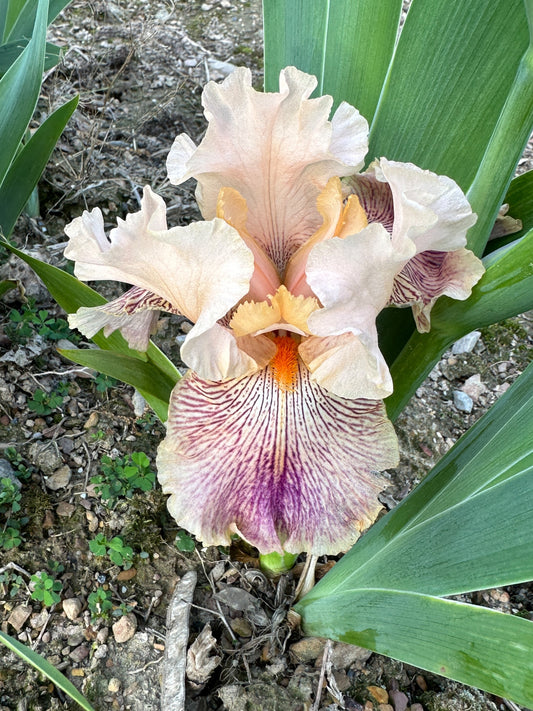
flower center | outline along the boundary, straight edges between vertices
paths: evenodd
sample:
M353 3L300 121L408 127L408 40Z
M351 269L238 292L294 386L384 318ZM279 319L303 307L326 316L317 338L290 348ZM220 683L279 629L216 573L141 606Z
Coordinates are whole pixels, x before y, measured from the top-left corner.
M277 348L276 353L270 362L274 377L281 391L294 392L298 370L298 345L295 339L290 336L286 335L284 336L275 336L273 340Z

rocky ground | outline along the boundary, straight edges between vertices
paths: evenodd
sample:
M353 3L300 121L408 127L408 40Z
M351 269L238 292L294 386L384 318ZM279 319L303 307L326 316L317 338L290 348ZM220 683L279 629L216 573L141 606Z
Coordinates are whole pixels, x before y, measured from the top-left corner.
M165 430L132 389L69 363L57 354L57 347L81 344L39 282L23 264L3 253L0 278L19 278L22 289L8 293L0 305L0 475L12 479L13 524L0 552L0 619L2 628L44 655L83 691L97 710L155 711L160 708L160 668L165 646L166 610L177 581L190 569L199 574L190 621L190 642L200 637L205 652L188 671L187 710L309 710L317 696L325 640L302 638L287 625L286 615L294 590L294 574L269 582L258 569L253 549L202 548L170 519L153 471L155 450ZM81 104L60 141L40 188L41 217L20 219L14 237L18 245L41 258L63 267L64 225L84 209L100 205L108 222L138 207L142 186L149 183L166 199L172 224L185 224L198 217L192 185L176 188L167 183L164 161L175 134L185 131L198 141L205 127L198 100L206 80L223 78L234 64L251 66L258 87L261 81L261 26L259 1L176 2L76 1L54 24L50 38L66 46L64 61L47 76L39 106L42 117L78 92ZM527 314L481 332L444 355L397 424L404 456L381 499L386 510L395 506L478 417L507 389L528 362L533 334L533 317ZM320 700L313 708L397 711L497 709L503 701L349 645L335 644L331 654L332 670ZM0 648L0 708L21 711L76 708L64 695L13 655ZM527 585L475 594L474 602L533 617L533 589ZM157 342L176 363L187 324L166 315L161 322ZM532 166L527 153L521 169ZM333 562L321 560L322 571Z

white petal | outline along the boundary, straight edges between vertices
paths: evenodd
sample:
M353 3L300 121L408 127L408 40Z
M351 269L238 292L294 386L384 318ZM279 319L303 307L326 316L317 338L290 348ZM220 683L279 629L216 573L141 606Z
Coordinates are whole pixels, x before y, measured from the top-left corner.
M304 340L299 347L299 353L311 374L311 379L329 392L344 398L356 399L360 398L381 399L388 397L393 391L392 379L386 363L378 347L376 329L370 334L355 335L351 333L323 338L313 337Z

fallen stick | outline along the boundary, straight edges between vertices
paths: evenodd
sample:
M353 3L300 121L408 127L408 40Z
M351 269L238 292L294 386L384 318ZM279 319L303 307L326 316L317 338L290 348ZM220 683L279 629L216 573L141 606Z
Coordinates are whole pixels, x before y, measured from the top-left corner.
M185 705L185 676L187 656L187 645L189 634L189 613L197 578L196 571L189 571L178 581L167 611L167 630L164 659L162 665L161 696L161 711L184 711Z

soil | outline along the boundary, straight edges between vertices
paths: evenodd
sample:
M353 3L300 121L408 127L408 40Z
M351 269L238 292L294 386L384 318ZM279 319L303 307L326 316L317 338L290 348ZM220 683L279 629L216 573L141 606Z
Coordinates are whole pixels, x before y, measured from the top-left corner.
M6 257L0 278L18 279L21 287L3 296L0 311L0 473L10 470L21 483L20 543L0 554L0 617L1 627L46 657L86 695L97 710L155 711L160 708L160 674L166 634L166 611L176 584L188 570L199 574L190 619L190 643L210 624L215 646L208 651L212 669L187 685L187 710L309 710L317 695L325 641L303 638L285 620L301 563L288 575L271 582L258 569L253 549L203 548L175 525L158 485L149 485L156 449L165 429L129 386L111 382L62 359L56 346L81 342L60 320L64 316L32 273L18 259ZM75 0L53 25L49 38L67 48L61 64L47 74L38 108L40 122L64 101L79 92L79 106L58 144L40 186L40 217L21 217L13 236L16 243L30 253L65 268L63 227L85 208L102 207L107 224L138 208L143 185L149 184L166 199L171 224L187 224L199 217L192 183L175 189L166 179L165 157L176 134L185 131L197 142L206 129L199 98L206 80L224 78L234 65L251 67L256 85L261 86L262 37L259 0L170 0L166 2ZM446 352L397 423L403 458L381 498L385 510L395 507L470 425L503 393L526 366L533 337L532 313L482 331L475 348L465 354ZM399 711L490 709L505 707L505 701L349 645L334 645L332 672L315 708ZM0 651L0 710L35 711L78 708L58 689L2 647ZM102 489L108 458L131 464L127 456L144 452L150 464L143 469L148 490L125 487L110 499ZM473 594L473 602L533 618L533 586L523 585ZM164 316L159 324L158 345L179 364L179 342L189 327L180 318ZM59 602L45 607L37 598L31 576L41 571L60 583ZM133 552L123 560L97 554L89 546L100 533L109 541L117 535ZM453 393L464 388L474 394L471 413L454 406ZM531 148L521 163L521 169L531 168ZM319 560L322 571L335 561ZM115 287L106 286L105 296L113 296Z

